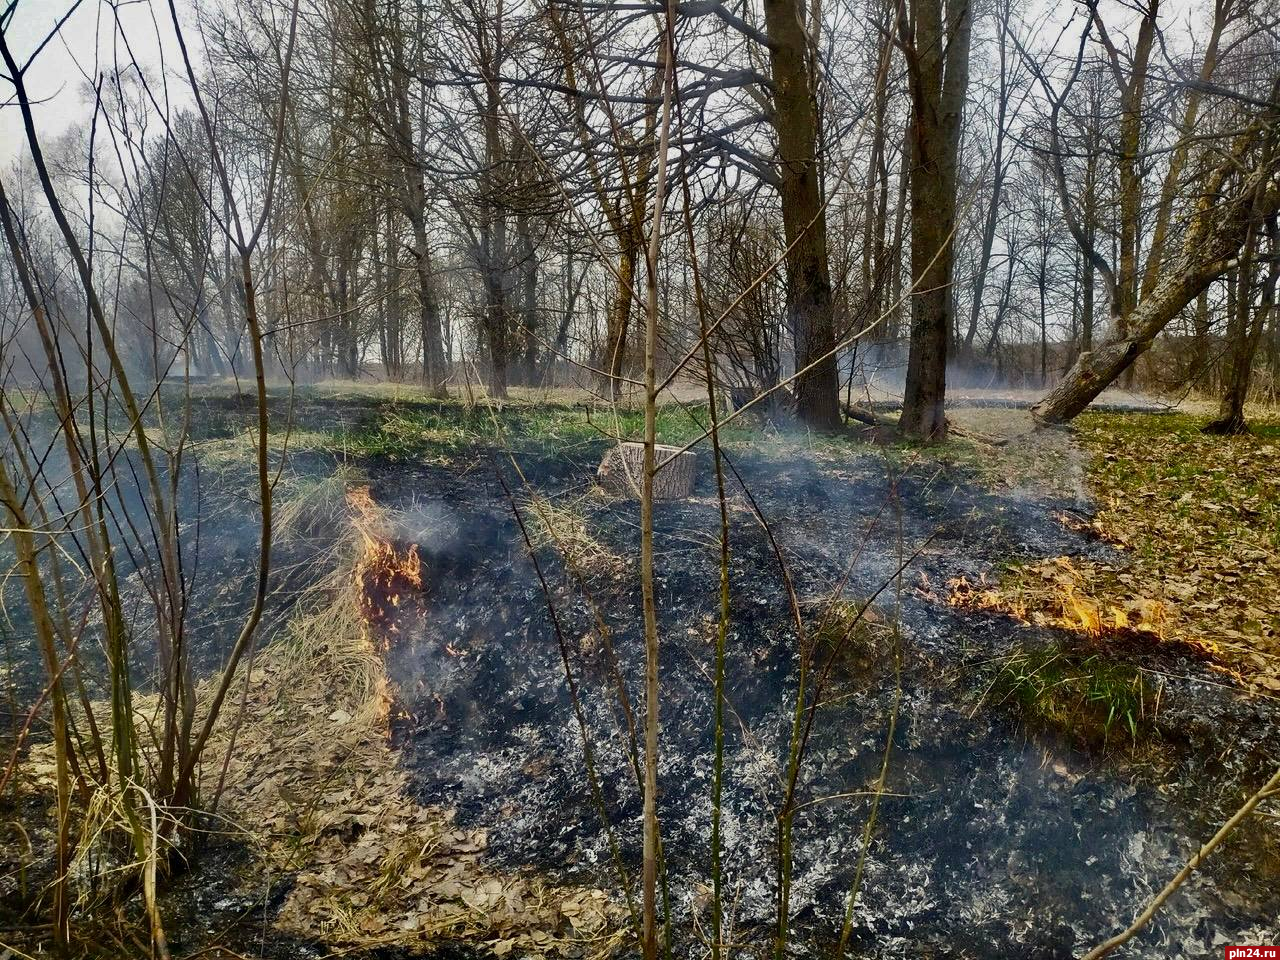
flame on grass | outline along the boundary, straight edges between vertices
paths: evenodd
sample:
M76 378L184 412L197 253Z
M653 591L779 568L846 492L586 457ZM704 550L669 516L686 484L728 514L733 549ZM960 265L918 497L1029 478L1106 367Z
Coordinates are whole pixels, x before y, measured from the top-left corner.
M407 776L390 744L391 709L395 709L383 653L395 627L423 614L412 600L423 579L417 550L397 545L394 520L370 497L367 486L352 483L345 492L328 572L317 581L282 638L262 651L249 682L245 723L233 751L224 738L214 745L213 760L230 757L226 811L254 828L260 873L284 869L294 878L273 923L289 935L325 940L338 952L400 945L418 949L453 943L490 955L569 956L606 960L625 938L621 910L603 891L551 886L539 878L495 872L485 856L486 830L456 826L451 811L422 806L409 794Z
M1158 599L1130 593L1112 579L1076 565L1069 557L1057 557L1014 569L1002 584L990 583L984 575L975 581L961 576L948 581L947 601L952 606L1003 613L1026 625L1045 626L1070 632L1092 641L1116 638L1174 644L1206 664L1211 670L1247 687L1251 680L1224 661L1225 647L1215 638L1190 632L1175 608ZM1108 590L1118 591L1121 596L1106 597Z
M421 563L417 545L413 543L404 549L398 548L388 534L385 515L372 498L367 486L355 486L348 491L347 498L353 513L353 524L361 541L362 549L354 568L354 578L358 588L360 613L371 631L382 632L381 644L384 650L389 645L391 636L399 632L395 616L407 597L423 587Z
M948 581L948 603L953 606L1006 613L1022 623L1056 628L1084 635L1092 639L1137 633L1148 635L1162 641L1166 639L1168 609L1162 601L1144 598L1112 603L1089 595L1085 582L1087 578L1067 557L1058 557L1018 571L1007 587L989 583L984 575L975 582L963 576Z

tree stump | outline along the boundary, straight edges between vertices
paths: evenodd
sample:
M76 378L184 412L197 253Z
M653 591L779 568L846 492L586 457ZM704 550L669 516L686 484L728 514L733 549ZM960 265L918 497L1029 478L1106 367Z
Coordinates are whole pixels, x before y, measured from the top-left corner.
M607 491L616 495L640 497L643 479L644 444L637 442L622 442L607 452L598 469L598 480ZM678 447L660 444L654 448L658 464L675 455L674 459L658 470L654 477L654 500L687 498L692 495L696 476L697 456L690 451L678 452Z

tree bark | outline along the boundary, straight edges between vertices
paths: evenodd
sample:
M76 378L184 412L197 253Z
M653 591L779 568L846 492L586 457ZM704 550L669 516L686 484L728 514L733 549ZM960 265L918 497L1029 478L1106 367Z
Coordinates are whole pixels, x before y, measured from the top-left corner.
M1277 228L1275 215L1267 217L1266 230L1269 241L1270 263L1262 285L1261 300L1255 310L1251 288L1255 255L1255 236L1246 243L1240 260L1235 312L1229 327L1230 350L1218 417L1204 428L1206 433L1225 434L1247 433L1248 427L1244 412L1254 361L1262 335L1274 306L1277 277Z
M948 0L944 27L942 0L912 0L913 26L901 22L913 105L911 189L911 256L913 281L911 337L902 414L898 426L903 435L923 440L942 440L947 435L944 408L947 357L952 325L956 191L960 126L967 86L971 12L969 0Z
M615 401L621 399L624 377L628 332L634 300L633 294L638 253L643 243L643 236L638 224L633 221L623 240L618 262L617 281L607 320L604 366L607 372L611 396Z
M423 383L434 397L447 397L447 376L442 343L440 315L431 258L430 244L425 223L425 200L421 206L417 201L425 192L421 190L420 174L415 167L405 172L411 181L420 184L416 196L413 191L404 206L414 234L414 248L415 271L418 283L419 318L423 365Z
M809 38L805 30L806 12L803 0L764 0L764 13L770 48L774 100L773 111L784 235L787 246L787 315L795 350L797 413L805 423L818 429L834 429L840 425L838 372L835 353L834 306L829 273L825 210L820 190L818 157L819 123L813 75L809 60Z
M521 384L531 386L535 384L538 363L539 341L538 326L539 314L537 293L539 274L537 256L537 249L528 214L519 214L516 220L519 243L520 268L519 272L520 284L521 351L518 376Z

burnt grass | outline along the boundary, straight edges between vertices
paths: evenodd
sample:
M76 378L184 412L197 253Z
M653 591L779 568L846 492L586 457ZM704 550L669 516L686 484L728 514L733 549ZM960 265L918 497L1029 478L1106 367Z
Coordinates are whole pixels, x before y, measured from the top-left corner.
M878 615L901 624L901 703L888 779L854 917L854 948L865 957L1069 957L1125 925L1280 759L1276 702L1243 698L1188 654L1128 641L1110 654L1157 673L1161 700L1141 743L1084 749L1071 730L1030 729L1013 710L987 701L993 663L1028 646L1083 641L946 603L951 577L991 575L1010 562L1059 555L1096 555L1109 549L1060 524L1053 514L1088 506L1045 496L991 493L966 470L928 459L907 470L870 448L840 456L809 456L763 443L735 447L734 463L772 530L807 611L837 591L856 602L878 593ZM569 881L618 887L618 873L590 782L562 658L563 642L581 706L607 817L631 880L639 876L641 798L627 747L626 723L592 605L604 616L633 710L643 710L640 588L636 563L595 564L573 576L551 546L528 555L506 491L521 483L503 456L479 451L454 466L419 467L399 462L372 471L375 499L406 511L405 539L418 542L425 564L426 619L418 634L397 639L388 657L401 702L393 732L422 800L458 808L460 820L489 828L491 850L503 863ZM776 916L777 819L796 687L799 642L778 560L739 483L731 483L731 621L726 668L724 851L726 898L736 940L764 946ZM682 952L693 952L690 917L709 923L713 648L718 599L718 510L707 450L695 498L656 507L657 595L662 651L660 803L675 939ZM829 954L840 925L897 690L891 631L880 632L882 648L842 659L823 695L798 784L790 916L794 950ZM1275 837L1255 821L1170 903L1132 949L1135 956L1209 956L1221 943L1266 941L1280 912ZM558 455L543 451L518 458L527 481L552 500L588 494L604 441ZM576 504L593 536L621 558L639 557L639 511L636 502L589 495ZM917 551L897 584L894 569Z
M895 702L899 705L889 771L854 915L852 949L864 957L1066 958L1121 928L1280 761L1280 703L1246 697L1189 652L1131 637L1100 644L948 603L948 580L997 576L1008 563L1060 555L1101 557L1111 549L1054 517L1089 512L1088 502L1047 493L996 491L971 469L944 458L844 441L807 450L800 440L743 429L733 436L730 487L732 617L727 647L723 817L725 900L733 940L765 953L776 917L778 819L801 647L778 557L743 485L773 534L810 626L834 594L855 605L874 595L874 627L837 661L823 692L799 776L790 911L792 952L829 956L838 934ZM374 498L400 516L399 539L417 543L424 562L423 623L391 645L387 663L398 697L392 731L420 800L457 809L459 822L488 828L491 853L503 867L620 891L604 820L616 836L628 879L639 881L640 801L612 663L616 662L638 723L643 707L638 504L594 491L595 468L611 441L573 405L507 408L497 441L488 412L445 403L313 394L294 400L296 424L313 434L293 448L286 475L319 478L345 463L368 477ZM657 505L655 527L662 682L660 803L676 952L699 955L691 919L709 929L713 663L718 600L719 510L705 443L694 498ZM1273 823L1255 817L1172 899L1128 950L1131 957L1211 956L1224 944L1274 941L1280 909L1280 846ZM1068 728L1044 728L989 695L1000 663L1020 650L1070 646L1142 668L1161 692L1139 742L1088 743ZM190 635L201 672L217 669L251 594L256 545L244 472L211 463L183 476L184 542L193 560ZM237 927L269 956L323 955L322 945L260 939L289 882L251 898L229 882L242 852L215 846L172 889L175 933L192 944ZM590 533L614 558L570 571L552 545L528 553L507 490L524 503L526 481L541 495L578 512ZM264 638L286 619L328 546L323 536L282 546ZM237 435L251 412L246 400L210 393L193 416L210 444ZM11 705L38 691L38 664L26 660L19 616ZM562 655L576 687L604 806L595 803ZM613 655L596 627L597 612L607 622Z

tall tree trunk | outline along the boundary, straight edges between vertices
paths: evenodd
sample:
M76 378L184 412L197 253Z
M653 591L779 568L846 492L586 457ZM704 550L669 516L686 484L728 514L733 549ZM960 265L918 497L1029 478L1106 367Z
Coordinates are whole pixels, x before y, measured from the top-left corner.
M1163 264L1174 202L1177 197L1193 140L1188 136L1180 140L1172 153L1164 179L1158 204L1150 248L1141 283L1141 295L1146 297L1154 288ZM1215 0L1213 20L1198 77L1203 82L1208 83L1216 70L1219 46L1224 31L1233 14L1237 0ZM1189 134L1194 131L1199 114L1202 96L1201 90L1194 86L1189 90L1180 129Z
M984 220L978 261L974 275L968 326L963 342L963 359L971 360L980 319L987 275L991 261L1008 164L1005 158L1005 142L1007 135L1009 101L1011 94L1007 66L1008 46L1006 34L1011 13L1011 0L1005 0L996 7L1001 30L998 48L999 63L995 139L993 154L991 191Z
M1146 81L1155 37L1160 0L1152 0L1142 8L1142 17L1128 64L1113 43L1098 10L1097 0L1087 0L1091 16L1108 59L1119 95L1119 153L1116 159L1118 183L1118 250L1117 267L1113 282L1111 318L1114 326L1113 337L1119 341L1129 336L1129 317L1138 304L1143 175L1141 160ZM1124 368L1126 386L1133 386L1133 371L1131 365Z
M537 248L534 241L528 215L523 213L516 219L521 263L519 274L520 282L521 348L519 379L522 384L530 386L535 384L539 349L538 316L538 275Z
M398 237L397 239L394 210L389 203L385 213L386 228L385 251L386 264L385 285L388 350L394 366L394 376L398 381L405 376L404 363L403 300L401 289L401 280Z
M645 91L646 107L639 119L643 122L641 137L624 150L629 136L625 133L616 145L616 172L606 168L601 161L598 139L588 120L586 105L590 99L580 88L579 71L583 69L586 88L603 99L609 82L601 75L599 61L594 57L579 65L579 49L572 41L555 3L547 6L548 20L557 40L566 95L575 118L575 131L591 188L608 223L619 251L616 284L607 315L605 343L597 362L613 400L621 399L627 355L627 340L635 297L636 265L645 243L645 224L648 199L647 192L657 154L658 102L663 80L662 71L655 71ZM615 140L620 131L614 126ZM634 155L634 165L628 160Z
M1038 276L1039 318L1040 348L1040 380L1041 386L1047 385L1048 378L1047 303L1046 305L1047 284L1048 238L1046 236L1042 245Z
M1081 325L1081 352L1087 353L1093 350L1095 305L1094 301L1095 275L1095 267L1092 259L1087 256L1082 256Z
M890 250L900 252L903 248L903 238L909 193L910 174L913 153L912 140L912 122L909 118L904 129L898 175L898 185L893 232ZM885 338L896 345L902 336L903 306L901 302L903 291L902 257L897 255L892 258L890 293L892 312ZM895 358L900 355L895 348Z
M893 37L891 30L884 30L878 59L883 68L877 71L872 107L874 119L872 148L865 197L865 225L862 256L862 286L866 324L878 322L882 313L885 294L886 265L890 260L886 246L888 199L887 129L886 118L888 102L887 67L892 54ZM882 8L888 22L892 22L893 6L885 3ZM851 364L849 384L852 383L853 366Z
M484 144L484 167L480 176L480 265L485 287L485 302L482 327L486 337L490 364L489 394L503 400L508 394L512 338L511 256L508 243L510 170L501 125L499 84L504 52L502 5L498 4L496 18L478 33L481 72L484 82L482 117Z
M819 181L819 122L813 71L809 59L810 48L804 0L764 0L765 23L769 38L774 100L772 117L777 141L778 172L785 241L787 245L787 314L795 349L797 413L806 424L819 429L833 429L840 425L838 372L835 353L834 306L829 272L825 212Z
M405 209L413 231L415 271L418 284L419 318L423 366L422 381L433 396L442 397L447 395L447 373L442 343L440 314L431 257L430 241L427 234L424 208L414 201L418 198L411 194Z
M502 261L506 243L505 216L500 214L493 226L485 230L486 238L484 245L486 261L483 270L485 286L485 300L483 329L486 336L490 365L489 395L502 400L508 396L510 348L509 300L507 296L505 274Z
M971 13L970 0L948 0L944 28L942 0L912 0L913 26L907 23L904 10L899 30L904 40L913 105L911 191L911 256L913 283L911 336L903 407L898 429L905 435L923 440L944 440L947 431L944 411L947 356L952 322L956 190L961 120L967 86Z
M1265 231L1268 239L1270 261L1262 286L1260 303L1254 308L1252 289L1253 271L1256 255L1257 232L1252 234L1243 249L1238 269L1236 308L1229 324L1229 351L1224 385L1218 417L1205 427L1205 432L1223 434L1245 433L1248 428L1244 410L1249 390L1253 365L1263 331L1267 325L1274 307L1278 271L1280 264L1277 260L1277 226L1275 214L1266 217Z
M406 56L404 27L398 22L388 23L384 28L373 15L373 4L369 4L367 16L369 36L386 38L386 58L372 57L385 95L389 146L398 163L403 189L401 207L412 230L417 284L423 384L432 395L439 398L447 396L448 366L443 339L441 317L432 261L431 239L427 228L428 208L423 158L427 125L425 121L426 96L418 100L419 122L416 134L408 84L415 71ZM419 2L416 15L420 24L424 21L423 5Z

